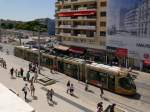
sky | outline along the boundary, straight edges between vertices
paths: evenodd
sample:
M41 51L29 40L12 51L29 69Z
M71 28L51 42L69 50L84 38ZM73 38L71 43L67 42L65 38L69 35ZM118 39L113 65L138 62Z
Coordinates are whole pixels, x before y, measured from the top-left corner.
M23 21L28 21L39 18L47 18L47 17L52 19L54 18L55 10L55 0L0 0L0 19L7 19Z

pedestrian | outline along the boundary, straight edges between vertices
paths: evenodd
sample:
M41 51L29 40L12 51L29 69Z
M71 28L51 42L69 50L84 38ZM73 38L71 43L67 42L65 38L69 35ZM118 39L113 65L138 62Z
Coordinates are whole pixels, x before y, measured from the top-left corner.
M33 76L30 81L30 83L33 83L34 79L34 76Z
M50 66L50 71L53 75L53 68L54 67Z
M70 81L68 81L67 84L67 94L69 92L70 88Z
M10 70L11 78L13 77L14 70L13 66Z
M9 52L7 48L6 54L9 55Z
M101 102L97 104L97 112L103 112L103 102Z
M73 95L74 93L74 88L73 84L71 84L70 89L70 95Z
M30 61L29 66L29 71L31 71L32 67L32 63Z
M47 98L49 102L50 100L52 103L53 100L54 90L52 89L50 90L48 90L47 94Z
M36 70L34 74L34 83L36 83L38 78L38 74Z
M54 64L53 66L53 70L56 75L57 72L57 64Z
M34 85L33 84L33 83L30 84L31 96L34 97L35 89Z
M104 91L103 90L103 82L102 80L100 86L100 90L101 92L100 97L103 98Z
M115 109L116 103L115 105L114 103L111 105L110 112L116 112L114 111Z
M30 93L30 89L28 88L28 84L25 84L25 85L22 90L24 93L25 102L27 99L27 92L29 91Z
M19 70L15 69L15 74L17 78L18 76L18 71Z
M24 70L22 69L24 68L20 68L20 74L22 78L23 76Z
M7 65L5 60L4 63L4 68L7 69Z
M85 87L85 91L88 91L88 80L86 80Z
M26 78L29 83L30 80L30 72L28 71L26 75Z

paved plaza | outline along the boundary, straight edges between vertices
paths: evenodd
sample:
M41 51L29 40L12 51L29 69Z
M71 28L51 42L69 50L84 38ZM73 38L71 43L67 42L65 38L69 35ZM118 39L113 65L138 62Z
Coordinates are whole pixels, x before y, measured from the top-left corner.
M116 103L118 108L125 110L129 112L149 112L150 106L150 74L144 73L139 72L135 71L135 75L137 76L136 83L139 96L138 98L131 98L112 93L108 91L104 91L104 99L101 99L99 95L100 95L100 91L99 88L93 86L89 86L90 92L86 92L84 89L85 85L83 82L78 81L63 74L59 73L55 74L51 74L48 68L42 68L44 69L40 72L44 75L40 75L39 78L46 76L57 81L56 84L51 85L46 87L41 85L37 83L34 84L36 89L35 94L36 97L32 98L30 94L28 92L28 99L27 103L28 103L39 112L60 112L58 111L65 112L96 112L96 106L98 102L103 101L104 105L104 109L109 105L113 103ZM1 74L0 82L4 84L5 86L19 94L19 98L20 96L23 100L24 99L24 95L22 91L22 88L26 82L23 81L22 78L18 78L12 79L10 77L9 71L11 67L14 67L14 69L20 69L21 66L25 71L25 75L29 67L28 66L29 62L18 58L14 56L10 55L6 55L5 53L0 52L0 57L5 59L6 60L8 69L7 70L2 68L0 68L0 76ZM46 95L46 90L53 88L55 92L54 101L55 102L53 106L48 104L47 102ZM66 93L66 84L69 79L74 85L75 87L75 97L71 96L70 95Z

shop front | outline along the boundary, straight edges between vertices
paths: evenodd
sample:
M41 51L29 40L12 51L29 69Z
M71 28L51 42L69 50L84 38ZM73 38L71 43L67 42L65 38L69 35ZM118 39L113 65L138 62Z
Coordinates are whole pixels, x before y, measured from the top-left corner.
M128 49L122 48L113 47L107 46L107 64L116 66L120 66L128 68L128 67L132 67L134 64L134 59L129 57L128 56Z
M69 50L70 55L74 57L79 58L83 56L84 56L85 52L86 54L86 49L78 47L71 47Z
M60 54L67 55L68 53L69 47L62 45L58 45L54 46L54 49L57 55L62 55Z
M150 59L145 59L143 62L143 71L148 72L150 73Z
M106 51L102 50L94 49L87 49L86 56L85 54L86 59L97 62L98 63L105 63L106 65Z

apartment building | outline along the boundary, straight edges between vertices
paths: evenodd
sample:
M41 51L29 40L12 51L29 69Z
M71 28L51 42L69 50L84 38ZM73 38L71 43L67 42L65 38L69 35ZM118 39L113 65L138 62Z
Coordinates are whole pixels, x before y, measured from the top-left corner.
M106 8L107 4L106 0L62 0L57 0L56 4L56 34L58 38L62 43L62 44L70 46L79 47L85 48L85 49L90 51L94 54L93 52L98 52L105 49L106 37Z

